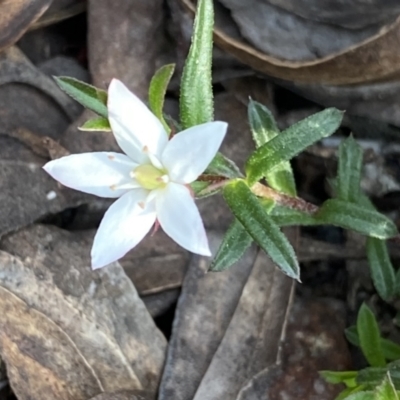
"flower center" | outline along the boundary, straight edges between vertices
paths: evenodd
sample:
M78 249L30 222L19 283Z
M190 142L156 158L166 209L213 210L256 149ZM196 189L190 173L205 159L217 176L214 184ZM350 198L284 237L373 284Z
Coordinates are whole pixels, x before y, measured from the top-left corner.
M159 169L150 164L141 165L134 169L133 173L135 178L142 187L146 189L151 190L163 187L168 183L168 176L165 171Z

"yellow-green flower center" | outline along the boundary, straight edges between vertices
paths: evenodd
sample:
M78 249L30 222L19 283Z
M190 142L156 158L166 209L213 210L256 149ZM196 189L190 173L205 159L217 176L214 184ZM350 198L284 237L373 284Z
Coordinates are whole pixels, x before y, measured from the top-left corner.
M156 189L165 186L168 181L168 177L165 171L158 169L149 163L145 165L141 165L133 170L134 176L140 185L144 188L150 190Z

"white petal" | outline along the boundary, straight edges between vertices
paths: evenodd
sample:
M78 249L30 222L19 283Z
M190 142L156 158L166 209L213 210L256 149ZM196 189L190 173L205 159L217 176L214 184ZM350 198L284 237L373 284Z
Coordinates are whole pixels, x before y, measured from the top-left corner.
M227 123L217 121L195 126L184 131L174 136L167 145L162 155L162 161L164 166L168 170L170 179L178 183L191 183L206 169L216 154L226 133L227 127Z
M206 234L201 217L193 199L190 194L189 189L182 185L174 183L169 183L165 189L159 191L156 201L157 218L161 226L166 233L168 235L181 246L194 253L207 256L211 255Z
M138 185L134 179L130 177L130 173L137 165L130 158L123 154L108 152L95 152L70 155L49 162L42 167L55 179L65 186L87 193L96 195L101 197L116 198L127 192L127 190ZM123 188L118 187L123 186Z
M143 209L141 205L145 202L148 191L141 189L134 189L124 195L114 203L106 212L95 237L91 253L92 259L92 269L100 268L113 262L124 256L127 252L138 244L149 231L156 220L156 216L154 202L149 204Z
M168 137L160 121L156 118L142 101L136 96L120 81L113 79L109 87L108 96L108 107L109 119L112 130L118 144L125 153L138 163L146 162L148 158L144 151L160 156L168 141Z

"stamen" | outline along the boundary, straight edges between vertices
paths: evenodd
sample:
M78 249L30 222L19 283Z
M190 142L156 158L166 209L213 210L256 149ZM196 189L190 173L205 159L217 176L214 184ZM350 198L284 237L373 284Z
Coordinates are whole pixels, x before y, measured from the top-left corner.
M107 156L109 160L114 160L115 158L115 156L110 154Z
M161 182L165 184L167 184L169 181L169 177L168 175L164 175L160 177L159 180Z
M139 202L138 203L139 207L143 209L145 209L146 204L144 203L146 202L141 201Z
M112 190L118 190L131 189L135 189L141 187L139 183L135 182L127 182L123 183L118 185L118 184L111 185L110 188Z
M160 227L160 224L158 220L156 219L154 226L153 231L151 234L151 236L154 236L156 232L157 232Z
M147 156L149 157L150 161L154 167L160 170L162 170L164 169L162 164L158 157L150 153L148 153Z

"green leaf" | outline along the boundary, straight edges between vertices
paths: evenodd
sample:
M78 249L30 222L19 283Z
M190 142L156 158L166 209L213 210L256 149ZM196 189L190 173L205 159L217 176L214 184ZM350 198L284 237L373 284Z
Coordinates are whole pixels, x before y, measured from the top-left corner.
M214 17L213 0L199 0L197 4L197 10L195 19L191 46L183 70L181 82L180 105L180 118L184 129L197 125L208 122L213 120L213 99L211 70L212 60L212 46Z
M319 371L319 373L324 380L329 383L334 384L344 383L347 387L355 387L356 385L356 379L358 372L356 371Z
M367 240L367 254L369 262L372 279L375 287L378 293L383 299L387 301L394 297L395 293L396 281L395 272L390 259L386 243L386 241L370 237Z
M390 374L387 374L383 382L375 389L374 394L374 400L399 400L399 398L395 388L391 379Z
M272 219L266 212L256 196L250 190L246 183L242 180L237 180L227 184L224 188L224 196L227 203L235 216L244 227L250 235L271 258L284 273L293 278L299 279L299 267L294 250L286 237Z
M225 235L217 253L209 268L210 271L216 272L223 271L227 269L240 259L253 242L252 238L236 218L229 228Z
M321 223L311 215L307 213L294 209L290 208L277 204L276 204L269 213L275 223L281 227L288 226L305 226L316 225ZM261 200L262 204L264 204L265 200Z
M349 203L339 199L328 199L321 207L315 217L322 223L330 224L347 229L351 229L360 233L380 239L387 239L396 235L397 233L397 229L393 222L383 215L373 210L365 208L360 204Z
M357 329L356 324L345 329L345 332L344 332L347 339L351 344L358 347L360 346Z
M111 127L108 119L103 117L96 117L98 118L94 118L87 121L80 127L78 129L82 131L102 131L109 132L111 131Z
M223 271L229 268L237 261L241 258L253 242L252 238L240 222L236 218L228 229L213 261L210 266L209 270L215 272ZM264 210L268 213L274 208L275 204L272 200L263 199L262 204Z
M357 382L369 388L374 388L378 386L385 378L389 372L392 381L397 390L400 386L400 371L398 362L394 362L389 364L388 364L386 368L382 368L372 367L366 368L360 371L357 376Z
M343 390L339 395L335 397L335 400L347 400L351 394L352 395L353 395L357 393L363 393L363 394L367 393L374 394L371 392L365 392L365 387L363 386L357 386L355 387L350 387Z
M107 93L103 90L97 88L84 82L78 80L74 78L66 77L53 77L56 81L60 88L82 105L86 108L93 111L104 118L108 118L107 103Z
M198 194L209 186L210 182L202 181L195 181L190 184L190 185L195 195L196 198Z
M248 116L250 127L252 133L253 139L258 149L260 147L278 135L280 131L277 126L276 122L272 114L267 107L258 102L254 101L251 98L248 105Z
M393 341L380 337L382 351L385 359L389 361L400 360L400 346ZM355 346L359 347L360 345L357 329L355 325L350 327L345 330L345 335L348 341Z
M357 383L365 386L371 389L374 388L382 382L386 375L389 369L381 367L380 368L374 367L369 367L363 369L358 372L357 379Z
M361 349L366 359L372 367L382 367L386 366L386 362L383 353L381 345L381 338L378 325L374 315L370 308L366 304L362 304L357 317L357 330Z
M251 131L257 148L268 142L279 134L279 130L272 114L266 107L256 101L250 100L248 107L248 115ZM296 189L294 177L290 162L283 162L272 171L264 170L264 174L270 186L274 189L292 196L296 196Z
M362 387L361 389L356 388L355 390L350 390L347 392L345 397L338 397L334 400L374 400L374 393L371 391L362 391Z
M265 177L270 187L278 191L294 197L296 194L296 187L294 177L290 163L291 162L284 162L276 167L273 171L265 171Z
M337 179L337 194L340 199L349 202L359 203L361 173L363 157L363 153L361 148L351 135L350 137L343 141L342 142L339 148L338 176Z
M288 161L305 149L317 141L334 133L340 125L343 116L342 112L334 108L328 108L301 121L293 125L259 148L253 153L247 162L246 169L250 186L265 176L266 171L271 171L283 162Z
M168 86L174 72L175 68L175 64L169 64L163 66L159 69L155 73L151 80L149 88L149 106L152 111L157 118L161 121L167 133L169 134L171 130L164 118L163 111L165 97Z
M242 175L239 169L234 162L229 159L222 154L218 152L217 154L206 169L205 174L217 175L225 177L231 179L242 177Z

